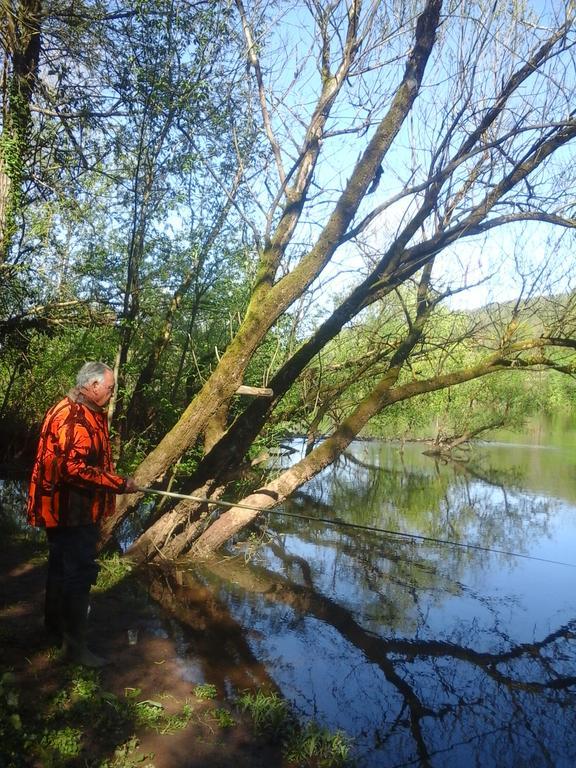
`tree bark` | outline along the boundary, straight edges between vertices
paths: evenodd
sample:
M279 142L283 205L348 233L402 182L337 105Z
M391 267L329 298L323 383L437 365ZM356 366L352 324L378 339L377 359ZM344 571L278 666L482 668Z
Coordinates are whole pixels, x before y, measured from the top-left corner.
M18 0L15 4L3 2L0 18L4 31L8 72L3 82L2 105L2 133L0 137L0 264L6 261L15 228L15 218L20 208L25 163L29 150L31 119L31 102L36 85L41 45L42 0Z
M228 540L257 517L260 512L277 506L303 484L333 462L348 446L370 419L384 408L418 395L446 388L519 365L514 355L522 350L542 348L547 340L538 339L527 341L510 348L505 356L500 350L474 366L426 380L416 380L396 386L401 367L392 368L367 397L362 400L354 411L332 434L306 457L284 472L278 478L239 501L242 505L253 506L258 510L253 512L239 508L231 509L222 514L200 537L194 544L192 553L199 558L208 557Z
M168 468L197 440L216 413L225 406L240 385L248 363L269 329L286 310L310 285L326 265L341 243L384 157L401 128L417 96L428 60L433 47L440 16L441 0L428 0L416 24L414 47L408 57L403 79L396 91L390 107L356 166L315 245L294 269L272 286L271 278L281 254L285 251L299 217L314 167L315 144L328 116L336 94L326 92L326 84L314 119L313 135L302 156L297 188L288 193L288 202L273 237L263 252L258 276L245 319L215 370L173 428L140 464L135 475L139 485L148 485L162 477ZM138 500L125 498L118 506L117 514L106 523L105 537L109 537L122 517ZM337 78L339 87L353 58L354 45L352 39L347 46L346 61Z

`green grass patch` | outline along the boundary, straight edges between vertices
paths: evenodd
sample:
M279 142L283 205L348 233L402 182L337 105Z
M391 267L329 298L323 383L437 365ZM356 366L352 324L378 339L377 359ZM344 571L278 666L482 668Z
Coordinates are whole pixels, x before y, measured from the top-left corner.
M254 692L245 692L237 699L240 710L248 714L251 719L257 733L273 739L278 739L288 734L294 728L294 719L286 701L276 693L261 690Z
M303 725L299 724L287 703L277 693L260 690L254 693L250 692L243 693L238 700L238 707L251 718L256 732L282 744L282 752L285 759L300 768L343 768L352 764L350 758L351 740L341 731L331 732L312 721Z
M215 685L206 683L198 685L194 687L194 694L198 699L205 700L209 700L217 698L217 689Z
M100 568L96 584L93 589L94 592L105 592L116 586L132 573L133 567L131 562L123 558L117 553L101 556L98 561Z
M212 712L212 716L215 721L220 728L229 728L234 727L237 723L230 711L224 708L217 708Z
M289 761L301 766L314 766L318 768L337 768L349 765L350 739L340 731L332 732L319 726L315 722L310 722L304 727L291 734L284 747L283 754Z
M123 744L117 747L112 758L105 760L99 764L98 768L155 768L153 763L149 760L153 758L153 754L137 755L135 753L139 745L138 739L133 736Z
M187 700L176 712L168 712L163 703L169 696L160 694L154 698L143 698L139 688L127 688L120 697L102 689L99 672L78 667L67 668L60 690L56 694L32 703L33 711L23 706L15 674L9 671L0 677L0 743L2 747L1 768L25 768L33 763L46 768L65 768L82 764L83 768L154 768L149 756L138 753L137 732L152 731L162 735L171 735L187 727L194 716L193 703ZM343 768L350 765L350 740L340 731L333 733L312 722L301 725L286 702L276 692L259 691L243 693L235 702L237 710L250 718L257 734L268 742L280 744L286 764L305 768ZM203 716L222 730L238 726L234 713L224 707L216 707ZM207 683L195 687L194 694L197 699L213 700L217 695L217 687ZM93 756L96 743L100 757Z
M177 713L168 713L159 701L141 698L139 689L127 689L122 698L102 689L98 672L76 667L68 670L61 690L53 696L35 704L33 714L22 709L15 676L9 671L0 678L0 741L3 751L2 768L23 768L33 761L44 768L64 768L80 758L85 768L126 768L140 764L145 758L131 754L137 749L136 730L153 730L162 734L171 734L186 727L194 715L192 706L187 701ZM97 741L104 749L115 750L113 759L101 761L93 757L91 747Z

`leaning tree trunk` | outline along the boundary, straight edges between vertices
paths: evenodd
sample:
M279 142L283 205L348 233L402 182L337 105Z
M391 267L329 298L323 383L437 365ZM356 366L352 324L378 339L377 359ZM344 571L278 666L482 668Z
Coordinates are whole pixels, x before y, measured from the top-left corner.
M284 253L291 242L307 198L327 120L337 95L345 82L358 49L355 33L360 11L360 3L352 3L349 17L351 24L341 65L336 74L323 80L322 91L307 132L305 147L300 157L293 185L286 189L286 201L274 233L262 253L255 287L244 322L216 369L174 427L144 460L136 472L136 480L141 485L148 485L164 475L167 470L197 440L216 413L225 407L242 381L243 374L251 358L271 326L316 279L345 238L359 207L378 172L382 161L405 121L418 94L427 63L435 42L442 4L440 0L428 0L416 24L415 43L408 57L403 77L392 99L389 110L376 128L374 135L356 165L326 224L314 245L293 270L274 284L274 280ZM117 514L107 522L104 539L109 539L116 525L137 500L133 498L119 503Z
M420 394L445 388L508 368L510 363L498 353L474 367L424 381L414 381L394 388L400 372L400 367L392 369L356 408L350 417L337 428L332 435L299 462L281 474L278 478L241 500L242 506L253 506L257 509L253 511L237 507L223 513L195 542L192 551L193 555L200 558L209 557L228 540L244 528L262 512L272 508L283 502L299 487L333 462L346 449L372 417L388 406Z

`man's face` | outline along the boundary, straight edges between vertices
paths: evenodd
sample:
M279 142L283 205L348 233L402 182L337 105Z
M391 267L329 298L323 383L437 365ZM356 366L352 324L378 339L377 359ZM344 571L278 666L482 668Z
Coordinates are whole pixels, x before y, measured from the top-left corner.
M106 371L102 381L97 380L92 382L84 389L87 396L92 402L101 407L102 407L108 404L113 394L115 386L115 381L114 374L110 371Z

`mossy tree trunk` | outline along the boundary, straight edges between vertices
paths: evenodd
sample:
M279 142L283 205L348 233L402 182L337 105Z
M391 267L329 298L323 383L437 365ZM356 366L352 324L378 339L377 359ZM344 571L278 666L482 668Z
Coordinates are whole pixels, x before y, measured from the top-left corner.
M25 164L30 151L31 101L36 85L41 43L41 28L42 6L41 0L2 0L0 15L1 38L4 51L2 94L2 132L0 136L0 263L4 263L8 257L10 246L16 227L16 218L21 209L22 188Z
M245 369L272 325L314 281L346 238L350 226L394 139L400 130L416 98L435 39L442 3L438 0L429 0L416 25L414 46L408 57L403 78L396 91L390 106L361 157L316 242L293 270L275 282L275 276L296 229L308 195L330 111L349 74L360 44L358 29L362 8L360 0L354 0L348 12L348 31L340 62L334 73L324 72L320 97L313 113L291 186L284 184L286 200L275 228L262 249L255 283L246 315L237 333L212 374L176 424L139 466L135 476L141 486L149 485L162 476L203 433L207 425L228 403L243 380ZM105 536L109 535L136 500L124 499L118 506L117 515L106 525Z
M339 247L362 236L387 209L409 195L411 200L368 274L268 382L274 394L268 401L255 400L206 454L188 485L199 496L221 493L232 468L242 462L257 435L282 398L313 359L361 311L420 274L422 285L428 286L429 270L437 254L467 238L513 222L536 220L573 228L574 220L557 212L533 208L526 202L525 189L532 190L530 177L546 169L549 159L576 138L576 121L572 115L536 130L537 120L545 120L545 111L536 118L528 106L523 114L517 106L535 73L545 69L564 51L575 18L571 15L519 57L511 59L505 73L494 78L494 91L485 99L484 84L471 62L463 53L458 107L446 114L432 150L427 176L384 203L371 206L369 198L379 183L384 160L415 105L440 26L442 3L428 0L417 21L403 76L391 94L385 114L373 127L373 133L310 247L291 270L277 278L310 198L316 165L334 102L346 83L363 42L361 4L355 1L348 6L346 35L340 35L341 55L338 67L330 68L331 44L326 16L319 13L321 92L306 131L305 141L290 172L283 172L279 145L274 138L265 105L264 121L279 170L280 185L260 240L259 265L247 313L236 334L207 381L177 423L138 467L135 478L144 487L159 482L168 469L197 441L214 418L226 410L260 344L279 317L314 283ZM304 459L241 501L262 510L274 506L340 455L371 418L393 403L509 368L542 365L541 349L573 341L547 334L529 340L503 329L500 350L471 365L427 378L404 380L410 357L424 330L428 298L419 297L416 320L408 320L405 337L385 363L381 378L325 440ZM228 511L199 536L197 504L185 504L155 522L133 549L146 558L155 548L174 556L192 546L198 555L210 553L245 526L259 513L238 508ZM262 105L267 104L255 45L247 28L249 66L254 70ZM107 537L138 498L125 498L105 531ZM477 102L472 99L474 86L480 89ZM246 23L244 7L238 3L242 21ZM523 137L519 146L511 146L516 137ZM480 35L479 47L489 39Z

